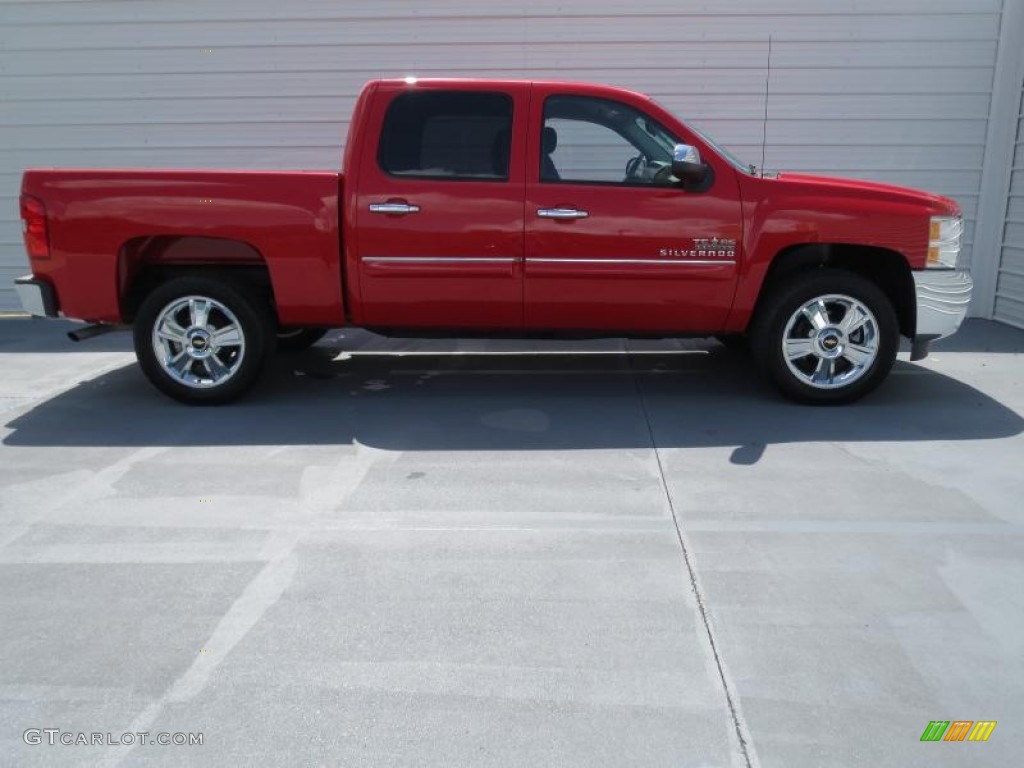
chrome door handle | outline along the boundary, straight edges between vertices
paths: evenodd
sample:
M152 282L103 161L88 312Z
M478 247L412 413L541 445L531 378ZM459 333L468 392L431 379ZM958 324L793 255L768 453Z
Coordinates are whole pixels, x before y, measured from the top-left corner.
M553 208L549 209L537 209L537 216L542 218L561 219L579 219L586 218L590 215L587 211L569 208Z
M385 203L375 203L369 205L369 210L375 213L397 215L402 215L414 213L418 213L420 210L419 206L405 203L395 202L387 202Z

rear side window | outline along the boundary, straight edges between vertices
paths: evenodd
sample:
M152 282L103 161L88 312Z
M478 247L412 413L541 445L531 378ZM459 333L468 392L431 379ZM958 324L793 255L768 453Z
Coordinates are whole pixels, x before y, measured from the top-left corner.
M405 92L392 100L386 112L379 146L378 163L383 171L394 176L460 180L508 180L513 102L508 94L492 92L440 91Z

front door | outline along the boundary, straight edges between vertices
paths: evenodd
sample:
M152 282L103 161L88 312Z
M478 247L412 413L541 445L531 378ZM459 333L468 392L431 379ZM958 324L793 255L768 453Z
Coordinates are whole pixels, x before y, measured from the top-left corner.
M373 327L522 328L523 164L525 125L529 93L525 87L444 89L443 85L432 86L383 83L376 98L370 129L380 143L362 156L359 172L355 236L361 324Z
M733 169L716 157L712 181L705 189L685 191L671 177L671 159L675 143L695 143L677 123L671 130L649 115L650 106L640 97L628 97L633 103L588 95L567 93L557 85L534 85L526 183L525 322L532 329L588 329L631 332L715 332L721 328L729 311L735 287L742 232L738 183Z

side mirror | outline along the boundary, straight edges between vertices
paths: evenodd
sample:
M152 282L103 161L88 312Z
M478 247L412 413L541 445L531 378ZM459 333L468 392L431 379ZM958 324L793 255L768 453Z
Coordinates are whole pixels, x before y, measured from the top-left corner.
M679 180L689 184L699 184L704 181L708 174L709 166L703 163L696 147L685 144L677 144L674 148L672 167L672 174Z

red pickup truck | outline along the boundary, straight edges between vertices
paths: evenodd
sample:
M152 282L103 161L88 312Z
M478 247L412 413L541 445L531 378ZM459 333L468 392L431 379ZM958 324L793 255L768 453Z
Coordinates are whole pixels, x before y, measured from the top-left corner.
M885 378L895 360L900 334L912 340L912 360L926 356L929 341L955 332L966 312L973 284L958 262L963 226L959 206L951 199L890 185L786 173L769 175L743 163L648 97L618 88L562 82L407 79L368 82L356 102L341 172L28 169L23 178L21 213L32 274L15 281L25 308L32 314L73 318L104 326L132 325L138 362L157 389L187 403L230 401L252 385L272 352L311 345L330 327L357 326L392 335L717 336L746 346L783 393L804 402L848 402L868 393Z

